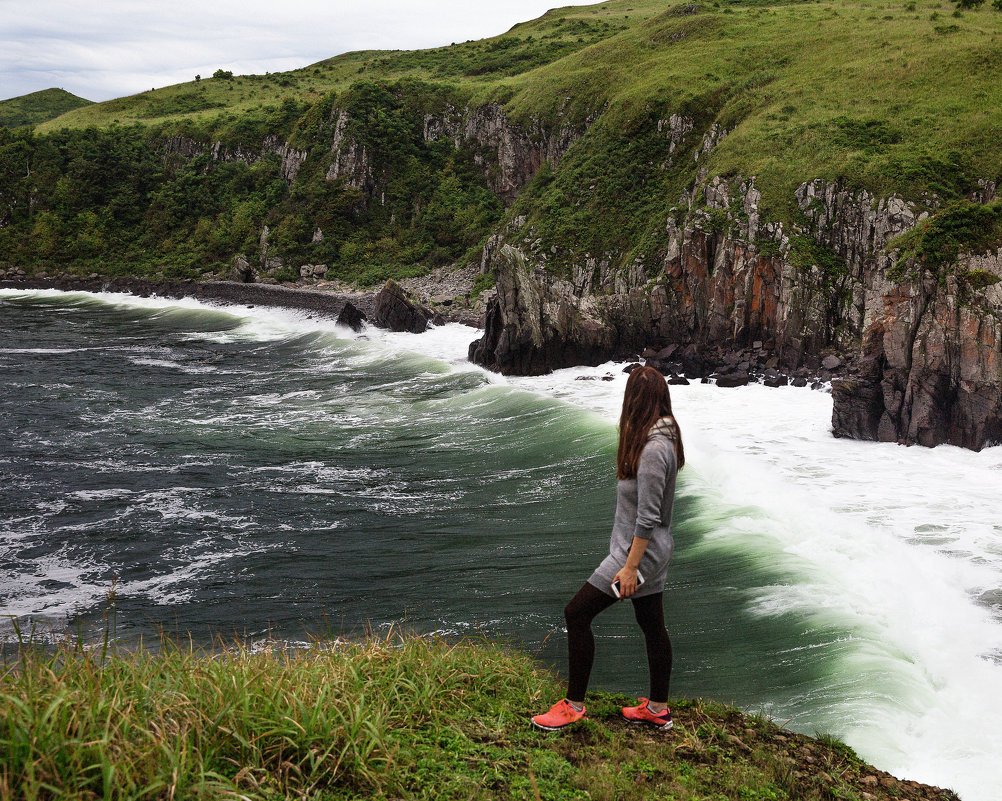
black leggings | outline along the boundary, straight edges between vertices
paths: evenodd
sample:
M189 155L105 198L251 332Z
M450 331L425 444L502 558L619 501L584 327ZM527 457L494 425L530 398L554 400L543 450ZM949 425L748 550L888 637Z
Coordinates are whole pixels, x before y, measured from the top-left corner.
M595 645L590 623L597 615L615 603L616 599L586 582L565 608L565 618L568 632L569 674L567 698L577 703L583 703L594 658ZM672 662L672 647L665 627L662 603L662 592L632 599L636 619L644 634L650 674L650 700L656 703L667 703Z

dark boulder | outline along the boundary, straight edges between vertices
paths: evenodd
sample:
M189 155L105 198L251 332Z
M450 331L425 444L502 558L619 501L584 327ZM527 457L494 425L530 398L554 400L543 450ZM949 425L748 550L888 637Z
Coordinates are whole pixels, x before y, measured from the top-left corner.
M670 344L656 353L653 358L662 362L671 360L678 348L678 344Z
M251 265L245 256L241 254L234 257L233 261L233 265L230 276L231 280L240 283L250 283L254 281L254 271Z
M361 331L363 327L363 323L366 319L365 315L350 302L346 302L344 306L338 315L336 323L350 328L357 333Z
M708 363L702 354L698 346L694 345L690 345L683 350L681 354L677 356L684 372L687 376L698 377L706 377L710 371Z
M394 280L388 280L375 298L374 322L378 325L391 330L415 333L420 333L426 330L433 315L430 311L410 300L402 288Z
M718 387L734 387L745 386L750 382L751 378L747 372L734 372L727 375L720 375L716 382Z

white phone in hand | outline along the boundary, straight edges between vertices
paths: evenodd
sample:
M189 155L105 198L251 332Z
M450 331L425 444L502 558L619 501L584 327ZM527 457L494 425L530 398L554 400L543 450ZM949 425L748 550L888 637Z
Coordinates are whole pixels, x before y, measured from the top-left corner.
M620 583L618 579L612 583L612 591L617 599L621 598ZM644 583L645 579L643 575L638 571L637 574L637 586L638 588Z

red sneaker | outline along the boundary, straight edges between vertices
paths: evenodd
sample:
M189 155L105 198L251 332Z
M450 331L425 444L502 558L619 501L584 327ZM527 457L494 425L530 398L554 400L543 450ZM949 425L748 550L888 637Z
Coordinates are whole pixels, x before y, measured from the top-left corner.
M555 731L586 717L586 711L583 705L580 711L576 710L567 700L563 699L552 706L547 713L532 717L531 722L535 727L548 731Z
M639 705L635 707L626 707L622 708L623 717L632 722L641 723L651 726L662 731L668 731L674 726L671 717L670 709L666 708L663 712L656 714L649 709L649 700L641 696Z

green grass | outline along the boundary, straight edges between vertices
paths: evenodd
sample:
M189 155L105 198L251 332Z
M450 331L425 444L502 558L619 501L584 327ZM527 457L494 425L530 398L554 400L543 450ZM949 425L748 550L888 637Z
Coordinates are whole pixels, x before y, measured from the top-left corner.
M873 798L909 798L906 785L862 782L873 770L833 737L816 741L711 702L678 700L672 704L676 727L669 735L630 728L619 716L619 707L634 700L600 693L588 696L590 719L565 732L546 734L530 728L527 718L561 696L560 684L527 657L491 644L394 637L353 643L326 641L296 652L269 645L253 652L242 645L207 653L164 641L157 653L142 649L129 653L66 642L53 650L25 645L0 677L0 798L47 799L334 799L367 798L446 799L762 799L859 799L865 785Z
M802 182L822 178L881 197L894 194L931 206L960 202L983 180L1002 178L1002 14L989 5L955 15L937 0L709 0L615 0L607 3L554 9L497 37L420 51L360 51L281 74L211 77L76 109L38 126L32 144L0 141L0 187L10 207L0 207L0 250L12 264L65 271L88 258L150 274L224 273L235 253L254 259L263 225L275 232L270 251L293 265L324 262L342 281L417 272L465 258L516 214L528 218L524 237L537 239L551 270L564 274L590 254L622 267L637 258L656 264L665 253L665 219L703 175L755 177L764 221L803 223L793 192ZM219 141L225 151L258 154L269 135L310 154L295 182L282 188L277 157L263 152L260 164L222 187L205 174L222 168L203 159L162 158L128 199L149 219L144 224L103 204L84 203L71 165L91 162L89 129L146 142L143 162L154 163L164 141L180 135L206 149ZM559 165L544 166L506 213L484 184L499 169L497 152L486 146L480 152L422 140L424 118L497 102L532 138L570 126L579 136ZM332 159L333 116L339 109L349 112L351 139L367 148L373 186L363 191L324 177ZM656 127L675 113L694 123L669 162L669 138ZM728 133L707 157L694 158L713 123ZM25 147L51 160L25 176ZM325 232L324 244L310 241L317 226Z
M953 273L965 289L975 292L998 283L1000 279L995 274L981 270L964 271L957 269L957 257L962 251L976 256L994 252L1002 238L1002 200L983 205L964 201L950 204L939 213L921 222L909 231L895 239L890 245L898 251L897 262L891 276L899 280L904 277L907 266L912 265L913 274L908 277L917 278L919 270L927 270L941 282L945 283L947 276Z
M35 126L57 117L71 110L92 104L92 101L81 98L63 90L52 88L5 100L0 101L0 126L15 128L21 126Z

